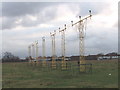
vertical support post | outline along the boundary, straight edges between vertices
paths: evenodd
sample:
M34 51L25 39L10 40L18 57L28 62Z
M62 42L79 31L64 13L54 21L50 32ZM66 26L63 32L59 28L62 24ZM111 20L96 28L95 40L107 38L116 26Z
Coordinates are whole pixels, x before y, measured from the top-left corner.
M65 35L66 25L65 23L65 28L61 30L60 29L59 27L59 32L61 32L61 47L62 59L62 70L68 69L66 68L65 55Z
M52 41L52 68L55 69L56 69L56 54L55 49L56 51L55 47L56 49L55 44L55 38L56 32L55 30L53 34L51 33L50 33Z
M73 24L73 21L70 22L72 22L72 26L76 25L77 24L78 24L79 38L79 56L80 54L79 58L78 65L80 69L79 68L80 72L85 72L86 71L85 68L85 59L84 55L85 57L84 52L85 52L84 48L85 50L84 45L84 37L85 37L84 33L85 23L83 22L87 22L87 19L92 17L91 12L91 10L89 10L90 15L82 19L81 20L81 16L79 16L80 20L77 22Z
M36 45L32 44L32 63L34 63L35 57L35 46Z
M42 37L42 48L43 60L43 66L46 66L46 62L45 49L45 37Z
M28 48L28 52L29 58L29 62L31 62L31 45L29 45Z
M78 31L79 29L79 52L80 58L79 56L80 68L80 72L85 72L85 63L84 50L84 24L82 20L80 23L79 21ZM81 21L81 18L80 19Z
M38 41L35 42L36 48L36 64L38 64Z

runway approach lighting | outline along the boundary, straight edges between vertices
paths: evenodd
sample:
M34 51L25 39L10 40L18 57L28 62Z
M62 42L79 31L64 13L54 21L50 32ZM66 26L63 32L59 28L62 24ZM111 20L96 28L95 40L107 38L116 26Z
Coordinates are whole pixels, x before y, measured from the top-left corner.
M38 63L38 41L35 41L36 51L36 61L35 59L37 65Z
M79 69L80 67L80 72L85 72L85 66L86 62L85 61L85 56L84 58L85 54L84 56L85 51L84 48L85 50L84 46L85 42L84 44L85 32L84 31L86 28L87 19L92 17L91 12L91 10L89 10L89 14L90 12L89 16L88 16L84 18L82 20L80 15L79 18L80 20L75 23L72 22L74 21L71 21L72 25L72 26L77 25L78 25L78 28L77 28L79 32L79 53L80 57L78 63Z
M46 62L45 49L45 37L42 37L42 54L43 62L42 60L43 64L43 68L44 67L46 66Z
M65 27L64 29L60 29L59 27L59 31L61 34L61 49L62 57L61 55L62 61L62 65L61 63L62 67L62 70L68 69L66 68L67 66L66 67L65 56L65 37L66 24L64 25Z
M53 33L50 32L51 37L52 41L52 68L55 69L56 69L56 52L54 51L56 51L55 47L56 49L55 44L55 38L56 32L55 29Z

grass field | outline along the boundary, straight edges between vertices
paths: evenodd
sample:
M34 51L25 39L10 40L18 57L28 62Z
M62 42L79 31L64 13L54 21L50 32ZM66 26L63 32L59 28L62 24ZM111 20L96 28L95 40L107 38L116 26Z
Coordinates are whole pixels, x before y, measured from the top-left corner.
M51 68L42 68L40 65L36 66L31 66L27 63L3 63L2 67L3 72L2 73L2 87L5 88L117 88L118 86L118 61L116 60L109 60L107 61L87 61L88 63L92 63L92 73L80 73L80 74L74 69L75 70L61 71L60 69L54 70L49 69ZM77 62L72 62L72 65L76 63ZM111 75L108 74L112 73L111 74Z

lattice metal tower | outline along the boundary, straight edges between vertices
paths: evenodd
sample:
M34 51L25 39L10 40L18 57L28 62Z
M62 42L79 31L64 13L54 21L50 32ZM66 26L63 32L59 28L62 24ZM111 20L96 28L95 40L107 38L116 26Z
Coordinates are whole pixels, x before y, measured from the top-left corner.
M31 45L29 45L28 48L28 52L29 58L29 62L31 62Z
M32 47L32 62L34 62L35 56L35 46L33 42Z
M85 32L84 31L86 28L87 19L92 17L91 12L91 10L89 10L90 15L82 19L81 20L81 16L79 16L80 20L78 22L74 23L73 22L72 20L71 23L72 21L72 26L77 25L78 25L79 37L79 51L80 57L78 63L79 69L80 67L80 72L85 72L85 56L84 58L85 54L84 56L85 52L84 48L85 50L84 44Z
M63 70L66 69L65 54L65 35L66 25L65 23L65 28L61 30L60 29L59 27L59 31L61 34L61 47L62 59L62 68Z
M55 44L55 39L56 31L53 32L55 33L52 33L50 32L51 37L52 41L52 68L55 69L56 69L56 52L54 51L56 51L55 47L56 49Z
M42 37L42 50L43 62L43 66L46 66L46 62L45 49L45 37Z
M38 65L38 41L35 41L36 51L36 62Z

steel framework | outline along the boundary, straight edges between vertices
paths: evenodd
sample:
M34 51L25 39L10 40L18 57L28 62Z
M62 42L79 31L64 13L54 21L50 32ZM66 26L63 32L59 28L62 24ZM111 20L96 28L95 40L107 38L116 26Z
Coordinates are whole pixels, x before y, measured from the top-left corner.
M43 66L46 66L46 62L45 49L45 37L42 37L42 50L43 62Z
M73 22L74 21L70 21L72 22L72 27L73 26L78 24L79 38L79 53L80 57L78 63L79 69L80 67L80 72L85 72L85 65L86 61L85 63L85 56L84 58L85 54L84 56L85 52L84 48L85 50L84 45L85 43L84 42L85 34L84 29L86 29L86 26L85 26L87 22L87 19L92 17L91 12L91 10L89 10L90 15L82 19L81 20L81 16L79 16L80 20L78 22L74 23Z
M61 30L60 29L59 27L59 31L61 34L61 49L62 57L61 55L62 59L62 70L66 69L65 54L65 36L66 24L65 25L64 24L65 28Z
M55 69L56 69L56 52L54 51L56 51L55 47L56 49L55 44L55 39L56 31L54 29L54 33L52 33L50 32L51 37L52 41L52 68Z
M30 63L32 59L31 56L31 45L29 45L28 48L28 53L29 57L29 61Z
M34 62L35 58L35 46L33 42L32 47L32 64Z
M35 41L36 51L36 62L38 65L38 41Z

